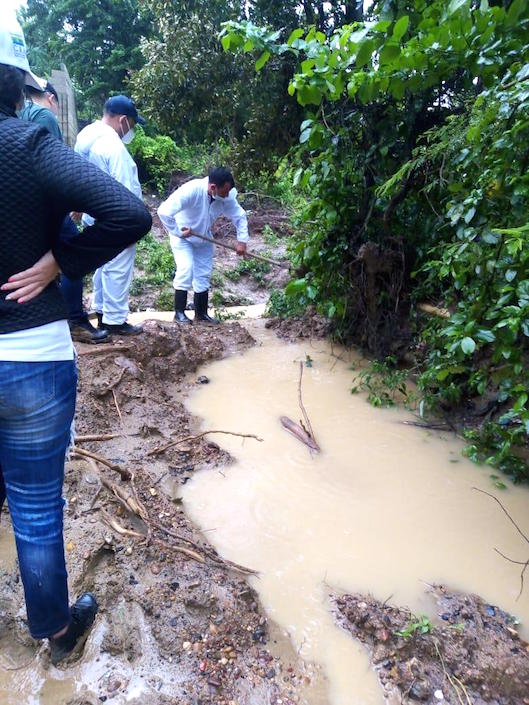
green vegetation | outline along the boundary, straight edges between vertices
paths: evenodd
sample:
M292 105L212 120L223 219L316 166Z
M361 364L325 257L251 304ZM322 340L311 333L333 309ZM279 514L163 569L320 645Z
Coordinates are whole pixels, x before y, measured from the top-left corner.
M205 175L214 163L224 163L228 152L227 146L222 142L218 144L216 149L212 150L206 145L178 145L167 135L148 136L141 127L137 125L135 137L130 146L129 150L137 165L140 179L143 184L152 187L160 193L165 194L169 185L170 179L174 172L182 172L197 176Z
M285 294L284 290L278 289L273 289L270 294L265 313L266 317L272 317L287 318L302 315L305 307L295 298Z
M415 400L415 395L408 389L407 382L409 375L409 371L405 369L397 369L395 358L389 356L383 361L373 361L367 369L360 371L353 381L352 393L367 392L369 403L376 407L391 407L400 402L409 407Z
M529 432L529 381L527 361L529 346L529 180L528 175L529 108L529 6L522 0L487 1L455 0L380 0L367 11L363 23L298 28L283 35L250 21L226 22L221 37L224 49L237 54L255 52L256 71L285 57L296 64L287 90L305 110L297 148L290 157L296 186L306 194L306 205L298 217L302 228L291 253L298 275L285 290L303 306L312 303L333 319L340 340L357 342L381 360L393 351L407 317L412 323L404 345L415 342L422 411L455 411L463 405L477 410L489 403L493 417L484 424L477 415L469 456L501 468L518 481L529 478L529 470L522 454ZM450 318L429 319L416 315L414 305L427 299L450 309Z
M424 634L431 633L434 628L429 618L425 615L421 615L421 616L413 619L405 629L395 631L396 635L406 638L410 638L418 633L419 635Z
M91 120L100 117L105 99L111 95L124 92L128 75L144 63L141 47L141 39L152 32L151 18L139 0L114 0L107 2L96 0L28 0L27 7L21 10L22 23L29 52L30 65L37 74L48 76L64 62L76 87L78 107L82 117Z
M161 242L155 239L151 232L137 244L135 266L147 273L147 276L143 279L151 284L164 284L173 277L175 267L173 255L167 240Z
M225 271L223 275L231 281L236 282L240 280L243 275L248 275L254 282L260 286L264 286L265 282L265 276L270 270L271 266L267 263L259 260L248 258L249 259L240 258L237 264L234 268Z

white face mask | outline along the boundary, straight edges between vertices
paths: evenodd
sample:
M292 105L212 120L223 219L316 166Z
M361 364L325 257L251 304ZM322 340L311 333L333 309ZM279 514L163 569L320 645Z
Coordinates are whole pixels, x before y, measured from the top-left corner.
M128 131L121 137L123 143L127 145L131 143L134 138L135 134L135 132L134 128L130 128L130 125L127 118L124 119L127 121L127 126L129 127Z

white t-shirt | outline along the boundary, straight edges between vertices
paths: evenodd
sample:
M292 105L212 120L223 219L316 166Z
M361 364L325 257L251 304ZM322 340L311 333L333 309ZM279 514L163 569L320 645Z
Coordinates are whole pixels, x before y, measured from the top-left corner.
M0 335L0 361L31 362L46 362L74 360L74 349L67 320L58 320L44 325Z

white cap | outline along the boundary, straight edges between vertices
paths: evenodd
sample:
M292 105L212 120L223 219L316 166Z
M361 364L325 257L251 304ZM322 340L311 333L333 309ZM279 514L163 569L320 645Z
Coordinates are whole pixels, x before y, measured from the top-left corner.
M33 74L30 69L27 57L26 44L22 30L18 21L14 15L4 16L0 19L0 64L4 64L16 67L26 72L25 84L40 91L44 91L46 86L46 81Z

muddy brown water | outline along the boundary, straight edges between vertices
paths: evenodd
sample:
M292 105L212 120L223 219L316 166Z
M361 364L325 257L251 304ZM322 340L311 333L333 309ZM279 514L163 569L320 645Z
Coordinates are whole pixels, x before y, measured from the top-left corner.
M278 623L304 658L321 666L327 681L324 693L314 692L311 705L380 705L383 701L382 692L364 650L333 622L328 597L330 590L367 594L406 607L438 623L435 605L425 594L425 584L442 583L454 589L477 594L521 619L521 633L526 639L529 633L529 589L519 599L519 567L507 562L494 551L495 547L517 560L527 559L527 546L495 502L472 488L497 494L527 536L529 532L529 490L508 483L505 491L494 489L490 469L474 465L460 455L464 444L452 435L426 431L403 423L413 418L406 411L373 409L361 395L351 395L351 359L338 360L325 343L284 344L258 322L251 330L261 345L242 354L204 367L199 373L207 375L210 383L199 388L188 401L190 411L203 419L202 428L257 434L264 442L224 435L210 436L235 458L234 464L219 471L203 470L182 488L185 508L223 556L258 570L260 576L250 579L271 619ZM304 368L303 400L323 452L315 455L282 428L278 420L283 414L299 420L298 393L299 363L309 355L313 366Z

